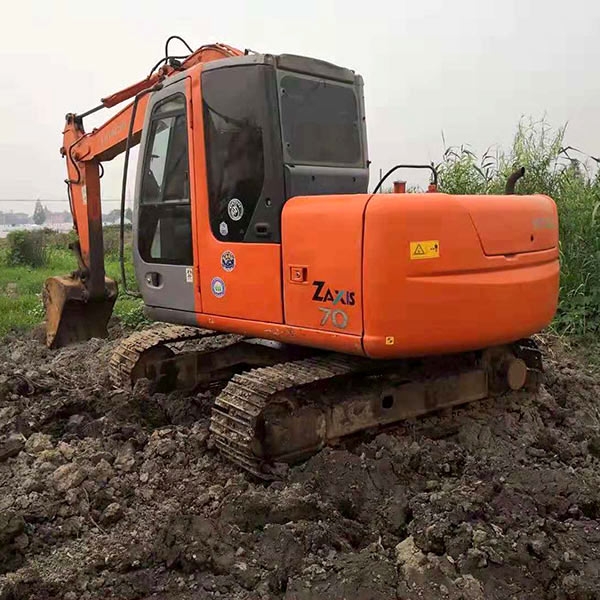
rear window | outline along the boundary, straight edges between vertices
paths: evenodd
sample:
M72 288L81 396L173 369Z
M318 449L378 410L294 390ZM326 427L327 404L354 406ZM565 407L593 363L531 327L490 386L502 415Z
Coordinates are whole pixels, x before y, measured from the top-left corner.
M285 74L280 80L281 115L284 152L291 163L298 164L350 165L360 165L362 156L361 149L358 105L354 87L337 82L291 74Z

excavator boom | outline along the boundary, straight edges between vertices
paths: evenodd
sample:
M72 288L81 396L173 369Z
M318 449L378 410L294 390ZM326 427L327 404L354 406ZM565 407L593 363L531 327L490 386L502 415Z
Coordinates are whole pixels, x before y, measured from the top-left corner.
M223 58L242 55L243 51L220 43L200 47L182 62L172 61L165 57L165 64L145 79L102 99L99 106L81 115L69 113L66 117L61 154L66 159L68 176L66 180L70 207L79 241L72 245L79 268L67 276L51 277L44 283L43 297L46 314L46 342L49 347L59 347L92 337L106 337L107 327L118 292L116 282L105 276L101 199L101 163L112 159L140 141L149 92L159 89L163 80L176 71L183 71L198 64ZM111 108L132 98L132 102L100 127L86 134L83 125L83 117L103 108Z

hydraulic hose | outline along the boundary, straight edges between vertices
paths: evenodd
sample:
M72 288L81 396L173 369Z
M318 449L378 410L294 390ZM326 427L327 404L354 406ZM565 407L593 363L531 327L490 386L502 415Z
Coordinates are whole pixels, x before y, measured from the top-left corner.
M402 168L411 169L429 169L432 173L432 181L433 185L437 187L438 175L436 169L431 165L419 165L403 164L399 164L390 169L381 179L371 194L376 194L379 190L385 181L391 174L397 170Z

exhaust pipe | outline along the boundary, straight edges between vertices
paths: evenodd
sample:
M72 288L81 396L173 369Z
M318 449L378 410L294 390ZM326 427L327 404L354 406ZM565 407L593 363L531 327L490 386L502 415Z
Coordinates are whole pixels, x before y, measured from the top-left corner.
M524 176L525 172L525 167L521 167L515 171L508 177L505 188L505 195L511 195L515 194L515 188L517 181Z

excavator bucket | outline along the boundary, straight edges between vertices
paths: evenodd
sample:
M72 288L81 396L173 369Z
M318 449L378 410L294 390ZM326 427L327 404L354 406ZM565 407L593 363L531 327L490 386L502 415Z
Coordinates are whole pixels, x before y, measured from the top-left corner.
M99 298L89 298L88 290L80 279L69 276L54 276L47 279L44 285L43 294L43 299L46 315L46 345L51 348L59 348L80 341L87 340L93 337L103 338L107 336L107 327L117 296L118 291L116 282L109 278L105 278L104 296Z

